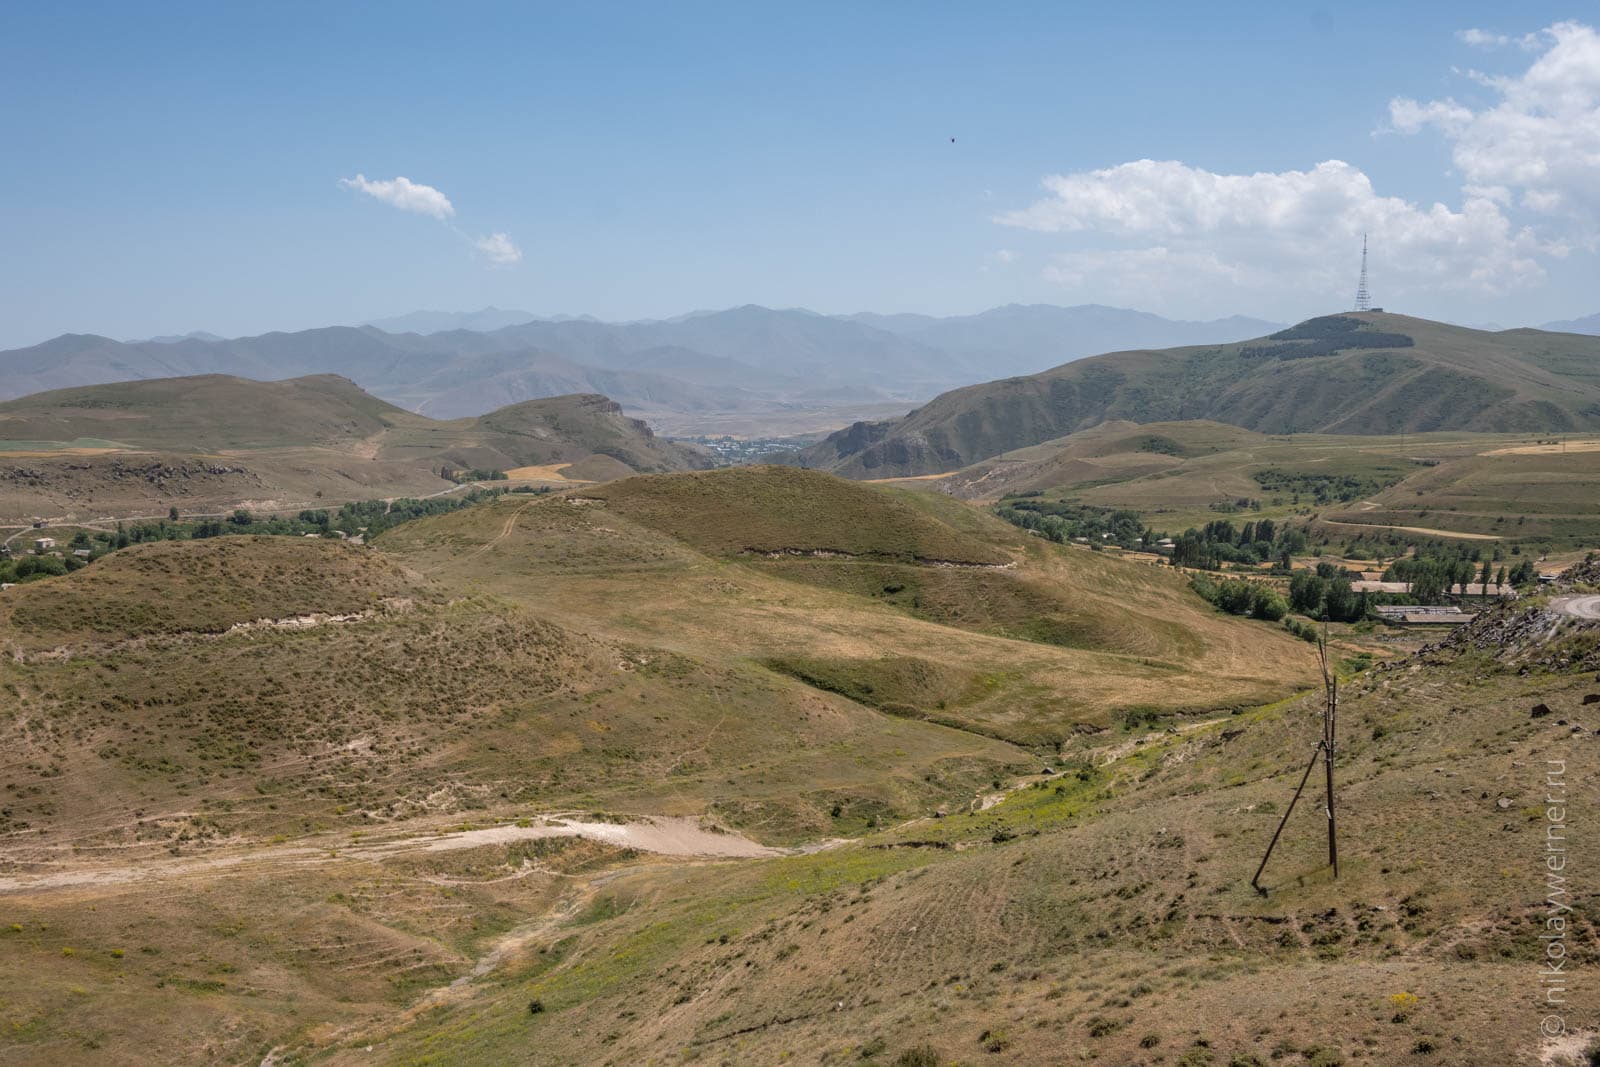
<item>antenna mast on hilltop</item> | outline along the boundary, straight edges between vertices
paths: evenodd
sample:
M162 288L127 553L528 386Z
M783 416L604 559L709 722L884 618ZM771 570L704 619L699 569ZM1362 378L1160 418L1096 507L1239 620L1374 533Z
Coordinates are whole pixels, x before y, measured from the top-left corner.
M1361 267L1356 293L1354 311L1363 312L1371 310L1371 297L1368 289L1367 272L1367 235L1364 233Z

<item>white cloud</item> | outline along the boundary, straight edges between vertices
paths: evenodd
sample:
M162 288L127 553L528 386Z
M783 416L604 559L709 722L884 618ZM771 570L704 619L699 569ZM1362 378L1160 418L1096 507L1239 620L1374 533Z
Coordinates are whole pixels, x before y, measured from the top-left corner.
M355 190L401 210L427 215L443 221L455 215L455 210L449 199L439 189L423 184L415 183L402 176L387 180L370 180L359 172L353 179L340 179L341 186Z
M994 216L999 224L1061 237L1064 245L1050 258L1045 277L1076 290L1075 297L1193 310L1214 305L1225 295L1234 306L1253 295L1255 306L1339 306L1352 290L1362 234L1371 234L1374 292L1387 303L1405 303L1427 294L1456 293L1458 301L1498 295L1542 281L1547 260L1567 255L1574 246L1600 247L1600 34L1587 25L1567 21L1519 39L1477 30L1458 35L1467 43L1482 46L1515 44L1537 52L1514 76L1467 72L1466 99L1391 100L1386 132L1410 134L1436 130L1449 144L1461 188L1451 203L1425 203L1381 194L1361 168L1332 159L1306 169L1246 174L1217 173L1178 161L1143 160L1044 178L1045 196L1028 206Z
M414 182L403 176L387 180L372 180L359 173L353 178L339 180L340 185L371 197L401 210L430 216L446 223L449 229L471 245L492 266L512 266L522 261L523 253L506 232L497 231L474 239L449 221L455 216L455 207L446 195L435 187Z
M1506 34L1475 28L1469 28L1455 32L1456 39L1471 47L1490 49L1504 48L1513 45L1528 51L1537 50L1546 38L1544 33L1530 33L1515 37Z
M1526 38L1542 51L1519 75L1502 76L1472 73L1472 80L1493 96L1477 109L1449 99L1424 103L1402 97L1390 101L1390 118L1397 132L1416 133L1427 127L1437 129L1450 144L1453 162L1470 188L1503 190L1507 200L1528 211L1578 227L1577 239L1592 246L1600 235L1600 32L1579 22L1562 22Z
M474 247L487 258L490 263L496 266L509 266L520 262L523 257L522 252L505 232L496 232L473 240Z
M1541 247L1530 233L1516 229L1491 196L1473 195L1457 211L1438 203L1425 207L1397 197L1379 196L1365 173L1343 161L1328 160L1309 170L1233 175L1215 173L1179 162L1142 160L1100 170L1048 177L1043 183L1050 195L1029 207L997 216L1001 224L1040 232L1072 234L1096 245L1057 253L1045 273L1049 279L1101 298L1127 299L1145 305L1177 294L1208 295L1225 288L1270 297L1341 301L1353 282L1362 234L1373 235L1375 276L1392 295L1450 288L1498 293L1541 278L1542 269L1533 257Z
M1469 124L1474 116L1471 109L1457 103L1452 99L1433 101L1423 104L1404 98L1394 98L1389 104L1391 132L1414 134L1430 124L1457 134Z
M1495 33L1476 28L1468 28L1457 32L1455 36L1458 40L1472 47L1487 48L1503 47L1510 44L1512 40L1508 35Z

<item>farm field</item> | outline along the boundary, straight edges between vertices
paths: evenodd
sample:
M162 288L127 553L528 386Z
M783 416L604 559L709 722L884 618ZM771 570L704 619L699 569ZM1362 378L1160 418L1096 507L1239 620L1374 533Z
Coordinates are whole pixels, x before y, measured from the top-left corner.
M1134 511L1156 529L1176 532L1242 511L1242 518L1300 518L1324 521L1330 535L1350 537L1387 528L1434 537L1486 538L1567 547L1600 541L1600 437L1442 433L1385 436L1265 435L1212 422L1161 424L1113 423L997 457L946 475L928 476L905 482L981 502L992 502L1008 494L1035 494L1099 507Z

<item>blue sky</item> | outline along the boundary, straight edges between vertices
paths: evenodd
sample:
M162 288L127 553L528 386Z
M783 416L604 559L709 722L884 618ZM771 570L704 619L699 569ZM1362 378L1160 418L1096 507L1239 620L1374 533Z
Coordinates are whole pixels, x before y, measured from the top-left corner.
M1597 312L1595 138L1600 138L1600 49L1572 6L1343 4L1311 12L1280 4L458 5L172 5L9 5L0 61L0 346L26 345L69 330L127 337L201 329L232 335L364 320L421 308L507 307L610 318L650 317L751 302L829 311L968 312L1007 302L1118 303L1185 318L1245 314L1289 320L1349 303L1361 230L1373 230L1374 295L1394 309L1460 321L1517 324ZM404 177L448 199L449 217L403 209L345 183L359 174L376 183ZM491 255L475 243L504 234Z

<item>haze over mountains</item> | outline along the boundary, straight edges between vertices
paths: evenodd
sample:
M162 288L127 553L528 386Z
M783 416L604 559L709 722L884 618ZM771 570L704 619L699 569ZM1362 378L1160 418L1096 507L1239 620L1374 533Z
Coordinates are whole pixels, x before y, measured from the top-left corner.
M1177 322L1144 313L1104 307L1008 306L977 315L942 318L915 315L831 317L799 309L776 310L751 305L654 321L606 323L591 319L534 319L523 312L488 308L472 313L419 312L358 327L339 326L229 340L201 334L125 342L95 335L67 334L35 346L0 353L0 400L52 389L138 379L217 373L265 380L330 372L350 378L375 395L437 418L460 418L540 396L599 392L673 430L692 429L713 413L765 414L832 411L915 404L956 386L1039 369L1113 348L1216 343L1260 335L1276 325L1237 317L1208 322Z
M1542 328L1547 330L1595 335L1600 335L1600 312L1571 320L1563 320L1546 323Z

